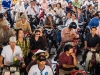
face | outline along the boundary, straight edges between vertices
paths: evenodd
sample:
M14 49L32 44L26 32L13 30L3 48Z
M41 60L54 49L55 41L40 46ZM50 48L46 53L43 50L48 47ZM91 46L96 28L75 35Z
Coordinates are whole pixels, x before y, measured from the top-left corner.
M43 67L45 66L46 62L47 61L42 61L40 62L39 60L39 65Z
M8 26L3 26L3 28L6 32L9 28Z
M72 47L69 51L69 53L73 53L73 49Z
M92 28L91 31L92 34L96 34L96 29L94 28Z
M79 9L76 11L79 13L81 13L81 10Z
M26 20L26 18L21 18L21 19L24 23Z
M0 8L2 8L2 5L0 3Z
M16 44L16 42L9 42L10 46L15 46Z
M18 35L18 37L24 37L24 32L21 30L19 30Z
M40 32L36 32L35 35L35 36L39 37L40 36Z
M75 14L72 14L72 18L75 19L76 18Z
M65 16L68 18L72 17L71 16L71 14L69 13Z
M47 18L50 20L52 20L52 17L50 16Z
M57 4L57 7L60 8L60 4Z

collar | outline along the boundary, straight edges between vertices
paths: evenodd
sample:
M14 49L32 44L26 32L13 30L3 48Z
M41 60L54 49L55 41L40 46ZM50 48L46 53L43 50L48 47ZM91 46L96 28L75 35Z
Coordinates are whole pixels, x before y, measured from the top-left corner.
M42 71L39 67L39 66L38 64L38 68L40 71L40 72L41 75L42 75L42 73L43 71L45 68L45 65Z

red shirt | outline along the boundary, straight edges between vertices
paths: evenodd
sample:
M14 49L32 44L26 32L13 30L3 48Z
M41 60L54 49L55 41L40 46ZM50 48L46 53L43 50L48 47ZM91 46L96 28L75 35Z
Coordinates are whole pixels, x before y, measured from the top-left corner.
M74 68L63 68L62 66L63 64L70 65L74 65L73 61L73 57L70 55L71 56L67 56L65 52L62 52L59 57L59 60L60 68L64 70L72 70Z

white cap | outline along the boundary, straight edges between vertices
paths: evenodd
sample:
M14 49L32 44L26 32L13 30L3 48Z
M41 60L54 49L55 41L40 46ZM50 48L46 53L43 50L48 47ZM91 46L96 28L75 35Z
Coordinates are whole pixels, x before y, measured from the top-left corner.
M15 36L11 36L9 39L9 42L16 42L16 37Z
M2 26L9 26L11 24L6 20L5 19L2 23Z

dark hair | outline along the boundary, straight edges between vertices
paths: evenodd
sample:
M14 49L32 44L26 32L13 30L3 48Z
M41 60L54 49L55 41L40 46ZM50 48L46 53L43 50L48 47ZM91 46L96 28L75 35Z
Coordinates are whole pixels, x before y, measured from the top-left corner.
M37 29L36 28L35 33L39 32L41 31Z
M71 13L71 17L73 13L74 14L76 18L76 14L73 12Z
M100 10L99 12L98 10L95 14L95 16L98 16L99 17Z
M69 51L72 47L73 49L73 46L69 44L67 44L66 46L65 44L64 51L64 52Z
M4 17L2 12L1 14L0 12L0 18L3 18Z
M59 4L60 6L60 8L62 8L61 3L58 3L57 2L57 6Z
M71 14L71 12L69 11L65 13L67 14L66 15L69 13Z
M75 6L74 7L77 11L77 7Z
M89 7L87 8L89 8L93 5L91 4L87 6Z
M16 33L16 38L18 41L18 37L19 31L23 31L23 29L21 28L17 29L15 29Z
M97 27L96 26L92 26L91 29L92 31L92 29L96 29L97 31Z

